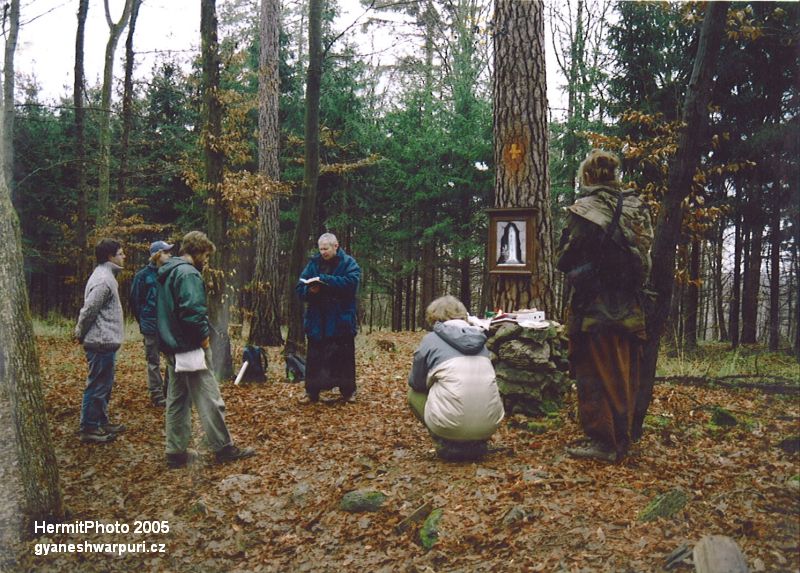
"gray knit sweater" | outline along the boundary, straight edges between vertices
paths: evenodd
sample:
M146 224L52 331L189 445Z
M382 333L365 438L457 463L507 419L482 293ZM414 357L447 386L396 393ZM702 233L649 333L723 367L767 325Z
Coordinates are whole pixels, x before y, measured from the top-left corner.
M120 271L121 267L109 261L97 266L88 280L85 288L84 301L74 333L83 345L85 349L98 352L108 352L117 350L122 344L124 332L123 312L118 289L118 283L114 275Z

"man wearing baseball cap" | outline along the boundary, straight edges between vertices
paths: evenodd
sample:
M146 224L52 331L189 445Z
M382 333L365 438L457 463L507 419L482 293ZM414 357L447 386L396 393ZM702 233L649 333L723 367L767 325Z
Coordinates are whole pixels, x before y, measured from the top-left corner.
M152 243L149 248L150 258L149 263L136 273L132 283L131 292L131 305L133 313L139 325L143 338L147 365L148 387L151 403L157 407L164 407L166 403L165 398L165 390L160 368L160 359L158 341L156 299L157 284L156 279L158 268L171 258L171 249L175 246L160 240Z

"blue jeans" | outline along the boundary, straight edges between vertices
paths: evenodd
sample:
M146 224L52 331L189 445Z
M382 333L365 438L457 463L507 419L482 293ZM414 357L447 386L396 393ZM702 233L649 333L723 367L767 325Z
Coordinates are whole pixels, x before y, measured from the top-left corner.
M89 367L89 371L82 401L80 425L82 429L96 428L108 423L108 406L114 381L115 359L116 351L108 352L98 352L85 350Z

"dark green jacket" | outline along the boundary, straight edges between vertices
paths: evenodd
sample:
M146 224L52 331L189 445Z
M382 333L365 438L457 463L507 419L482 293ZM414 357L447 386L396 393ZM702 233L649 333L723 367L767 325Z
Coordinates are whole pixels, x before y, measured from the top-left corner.
M158 271L157 320L160 350L168 354L180 353L200 348L203 340L209 336L209 327L205 287L201 274L193 265L180 257L172 257Z

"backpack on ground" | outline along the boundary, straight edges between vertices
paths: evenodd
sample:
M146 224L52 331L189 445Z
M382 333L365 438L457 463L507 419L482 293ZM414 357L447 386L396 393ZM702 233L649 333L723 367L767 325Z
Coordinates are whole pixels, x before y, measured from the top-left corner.
M285 358L286 366L286 377L289 382L299 382L305 380L305 375L306 365L305 358L299 355L292 353L288 353Z
M268 362L266 354L261 347L248 345L244 347L242 358L243 362L248 362L248 366L243 376L243 380L251 382L264 382L267 380L266 373Z

